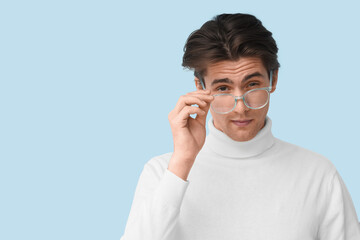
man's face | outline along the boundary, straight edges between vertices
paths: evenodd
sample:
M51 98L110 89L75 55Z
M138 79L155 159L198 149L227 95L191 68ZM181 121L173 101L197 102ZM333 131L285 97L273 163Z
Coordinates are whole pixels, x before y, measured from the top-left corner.
M230 93L236 96L241 96L247 91L255 88L268 87L270 83L269 77L267 71L260 58L252 57L244 57L236 61L222 61L208 66L206 76L204 76L206 89L211 89L211 94ZM269 103L264 107L260 109L251 109L245 106L242 99L237 101L237 104L235 108L232 112L225 114L221 114L215 113L210 107L210 111L214 121L214 127L223 132L235 141L248 141L255 137L258 132L265 126L265 120L269 107ZM277 80L277 71L274 71L272 88L271 92L275 91ZM197 81L197 88L201 89L200 85ZM248 122L240 122L248 120Z

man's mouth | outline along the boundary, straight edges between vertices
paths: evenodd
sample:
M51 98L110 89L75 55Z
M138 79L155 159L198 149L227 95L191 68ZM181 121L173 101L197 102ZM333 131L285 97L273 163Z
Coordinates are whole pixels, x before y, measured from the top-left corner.
M241 120L232 120L232 121L236 126L243 127L249 125L252 121L252 119L245 119Z

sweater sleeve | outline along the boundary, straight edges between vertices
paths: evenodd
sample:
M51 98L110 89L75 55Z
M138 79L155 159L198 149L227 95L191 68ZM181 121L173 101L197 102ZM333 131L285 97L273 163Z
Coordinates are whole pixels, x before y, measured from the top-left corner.
M349 192L339 173L336 170L332 177L332 179L329 185L327 201L327 206L320 225L319 230L318 240L360 240L360 226L356 211Z
M125 229L124 234L120 240L167 240L168 236L175 227L179 214L182 201L190 181L185 181L167 169L159 174L155 167L148 163L144 167L144 168L139 178L130 212Z

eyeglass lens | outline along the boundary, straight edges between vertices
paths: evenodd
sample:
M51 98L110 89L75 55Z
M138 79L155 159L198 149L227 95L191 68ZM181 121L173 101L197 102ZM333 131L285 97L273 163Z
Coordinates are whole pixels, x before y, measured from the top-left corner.
M219 95L214 97L214 99L211 104L212 108L215 112L222 113L226 113L234 109L235 103L235 98L233 95L227 94L223 94L225 95ZM268 99L268 91L264 90L255 90L246 94L244 99L247 105L252 108L260 108L264 106L267 103ZM242 101L242 99L241 99L237 101Z

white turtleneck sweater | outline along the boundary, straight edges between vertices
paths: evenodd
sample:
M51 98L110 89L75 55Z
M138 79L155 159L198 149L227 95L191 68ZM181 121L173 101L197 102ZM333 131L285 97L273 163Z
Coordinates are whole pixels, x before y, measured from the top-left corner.
M332 163L324 156L278 139L273 136L271 130L272 123L270 118L266 117L265 125L252 140L244 142L236 142L214 127L211 117L208 122L209 133L204 145L197 157L186 182L167 169L172 153L155 157L146 163L140 176L122 240L317 240L360 240L360 227L352 199L341 177Z

